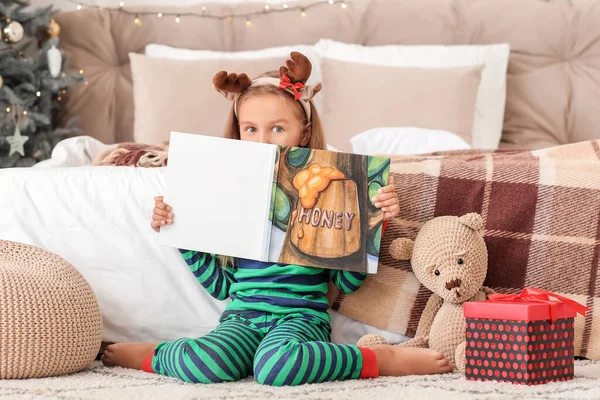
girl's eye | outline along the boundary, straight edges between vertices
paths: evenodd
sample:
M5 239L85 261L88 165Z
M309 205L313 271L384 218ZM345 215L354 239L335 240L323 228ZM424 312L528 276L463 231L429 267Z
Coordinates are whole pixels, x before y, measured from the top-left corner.
M283 128L279 126L276 126L272 128L273 132L277 133L281 133L285 130Z
M256 128L252 127L248 127L244 130L249 133L254 133L256 132Z

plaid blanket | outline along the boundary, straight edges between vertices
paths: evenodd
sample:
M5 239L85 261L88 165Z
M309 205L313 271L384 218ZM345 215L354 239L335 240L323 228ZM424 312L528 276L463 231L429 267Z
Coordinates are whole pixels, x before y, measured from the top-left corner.
M329 295L332 308L340 313L378 328L413 337L421 314L431 293L418 282L411 271L409 262L395 261L389 254L390 243L397 237L415 238L421 224L434 217L444 215L462 215L468 212L480 212L485 222L485 238L489 255L489 269L485 284L500 293L516 293L525 287L535 287L551 291L572 299L593 309L586 318L576 316L576 355L600 360L600 281L598 277L600 250L600 139L535 151L463 151L407 157L392 157L391 172L394 176L401 207L401 215L389 224L382 240L379 270L378 274L369 276L361 290L347 296L332 288Z

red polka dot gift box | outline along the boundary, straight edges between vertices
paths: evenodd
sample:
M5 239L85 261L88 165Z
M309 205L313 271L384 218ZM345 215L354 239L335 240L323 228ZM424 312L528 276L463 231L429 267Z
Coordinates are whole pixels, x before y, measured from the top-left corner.
M532 288L526 288L519 294L506 295L500 294L491 294L488 301L470 302L464 303L464 313L466 320L465 376L468 380L487 381L491 380L526 385L532 385L574 379L574 318L577 312L583 315L590 309L567 298L548 292Z

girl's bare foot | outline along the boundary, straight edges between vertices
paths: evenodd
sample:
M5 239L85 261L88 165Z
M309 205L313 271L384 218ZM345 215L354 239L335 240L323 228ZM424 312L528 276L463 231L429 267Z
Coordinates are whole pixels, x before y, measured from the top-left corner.
M377 363L380 376L399 376L414 375L439 374L452 372L453 368L448 359L445 358L443 354L430 349L420 348L414 348L387 345L377 347L373 349L376 355Z
M156 347L160 343L118 343L107 346L101 359L105 366L120 366L125 368L129 368L141 370L143 361L148 357L152 355Z

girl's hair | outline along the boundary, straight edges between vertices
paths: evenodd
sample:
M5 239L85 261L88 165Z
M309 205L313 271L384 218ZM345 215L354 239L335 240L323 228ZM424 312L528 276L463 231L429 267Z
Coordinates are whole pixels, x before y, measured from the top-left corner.
M311 149L326 150L326 143L323 128L320 119L312 101L310 102L311 114L311 121L308 121L306 113L300 103L294 99L292 94L273 85L260 85L256 86L250 86L241 93L237 102L238 106L238 110L234 110L235 102L231 109L225 128L224 138L241 140L239 122L236 116L236 111L239 112L239 109L245 100L253 96L271 94L279 96L285 99L291 100L297 117L301 122L304 127L311 122L311 139L306 147ZM233 257L223 256L219 256L220 266L234 266L234 261ZM261 75L256 78L267 77L279 78L279 74L276 70Z
M273 85L266 85L250 86L241 93L237 102L238 106L238 110L234 110L235 102L231 109L225 128L224 137L231 139L240 139L240 131L239 122L236 116L236 111L239 112L239 109L245 100L253 96L271 94L279 96L292 101L296 115L304 126L311 122L311 128L312 132L310 141L306 147L311 149L326 150L326 143L322 124L317 112L312 102L310 103L311 111L311 121L308 121L306 114L301 104L293 98L292 94ZM279 73L275 71L260 75L256 79L263 77L270 77L279 78Z

